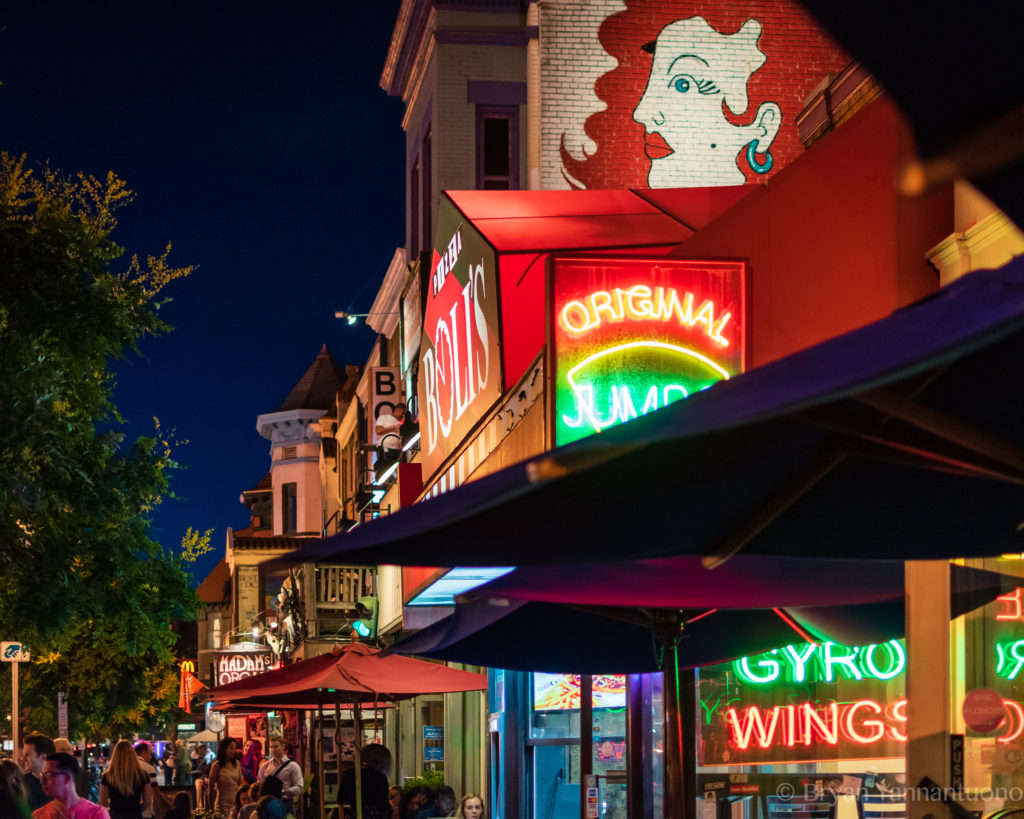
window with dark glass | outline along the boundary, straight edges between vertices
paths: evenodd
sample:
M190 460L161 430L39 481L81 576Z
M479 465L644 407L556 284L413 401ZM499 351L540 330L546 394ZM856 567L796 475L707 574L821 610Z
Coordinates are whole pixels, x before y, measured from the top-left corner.
M409 214L410 224L409 246L411 255L417 254L421 249L419 230L420 222L420 213L419 200L420 192L419 187L420 181L420 162L418 158L410 170L409 185Z
M282 491L282 523L284 532L295 532L297 529L297 483L283 484Z
M422 234L424 247L430 249L433 240L432 223L432 132L428 129L423 139L420 160L420 164L422 168L422 194L421 198L422 212Z
M477 106L477 188L504 190L518 188L518 108L514 106Z

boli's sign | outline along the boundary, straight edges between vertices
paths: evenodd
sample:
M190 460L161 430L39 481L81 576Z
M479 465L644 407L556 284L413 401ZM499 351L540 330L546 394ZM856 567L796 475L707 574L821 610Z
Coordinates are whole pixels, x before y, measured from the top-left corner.
M501 369L498 329L498 305L496 257L493 249L446 197L442 197L430 273L424 295L425 306L418 385L418 402L424 477L434 474L450 454L501 395Z

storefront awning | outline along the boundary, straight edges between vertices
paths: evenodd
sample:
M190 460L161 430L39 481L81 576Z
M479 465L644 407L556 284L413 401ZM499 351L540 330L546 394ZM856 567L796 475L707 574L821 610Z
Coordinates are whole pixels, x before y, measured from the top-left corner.
M481 233L499 254L582 249L673 245L683 241L753 191L749 186L728 186L715 188L675 189L660 191L605 190L601 191L445 191L447 196Z
M740 548L747 554L893 559L983 556L1024 551L1024 390L1018 389L1024 367L1024 258L1001 269L970 274L929 297L882 320L718 384L686 400L501 471L347 533L312 543L288 557L298 561L337 560L365 564L522 565L611 561L686 554L725 556Z
M840 564L827 586L832 591L833 605L758 609L686 608L681 629L665 628L668 611L649 608L667 603L665 597L652 596L643 607L626 605L639 594L624 582L621 596L594 574L593 567L580 567L571 589L560 595L558 585L567 579L562 570L520 570L473 593L473 599L458 604L453 614L392 646L393 652L516 670L586 673L635 673L663 669L666 635L679 634L679 667L696 667L720 663L794 643L829 639L849 645L871 645L902 637L904 630L904 602L902 592L897 600L857 605L840 605L866 591L868 578L846 577ZM954 617L987 603L1020 580L988 572L951 565L952 609ZM715 596L699 589L700 577L682 572L674 577L682 591L673 597L674 604L685 607L698 600L736 601L739 589L720 589ZM903 579L903 564L876 566L878 586L886 588ZM602 601L607 605L543 602L530 597L573 597L578 589L590 601ZM805 599L816 581L813 567L803 586ZM772 573L765 575L765 591L771 590Z

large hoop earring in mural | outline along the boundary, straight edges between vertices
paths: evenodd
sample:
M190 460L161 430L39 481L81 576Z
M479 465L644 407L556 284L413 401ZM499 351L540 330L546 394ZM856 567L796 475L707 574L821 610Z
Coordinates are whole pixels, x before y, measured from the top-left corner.
M746 155L747 162L755 173L760 174L766 174L773 168L773 159L770 153L770 149L764 152L765 158L763 162L758 162L755 153L759 145L758 139L754 138L747 146Z

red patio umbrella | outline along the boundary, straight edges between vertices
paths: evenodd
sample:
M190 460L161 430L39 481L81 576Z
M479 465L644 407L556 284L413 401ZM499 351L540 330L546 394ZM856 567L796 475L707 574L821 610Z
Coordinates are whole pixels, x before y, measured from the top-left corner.
M389 654L357 642L336 648L325 654L232 683L203 691L204 698L228 708L281 708L309 710L329 705L339 709L343 706L374 706L382 702L411 698L422 694L449 693L486 690L488 681L485 675L450 668L445 665ZM355 778L357 817L362 815L361 778L358 774ZM355 767L359 770L358 742L355 751ZM321 815L323 811L323 788L321 783ZM322 784L322 757L320 757L320 780ZM339 752L338 759L340 772L341 756Z
M444 665L385 653L357 642L333 649L325 654L235 682L203 691L202 697L220 703L237 703L244 701L274 702L277 707L300 708L309 703L359 703L407 699L423 694L473 691L487 689L487 676L451 668Z

